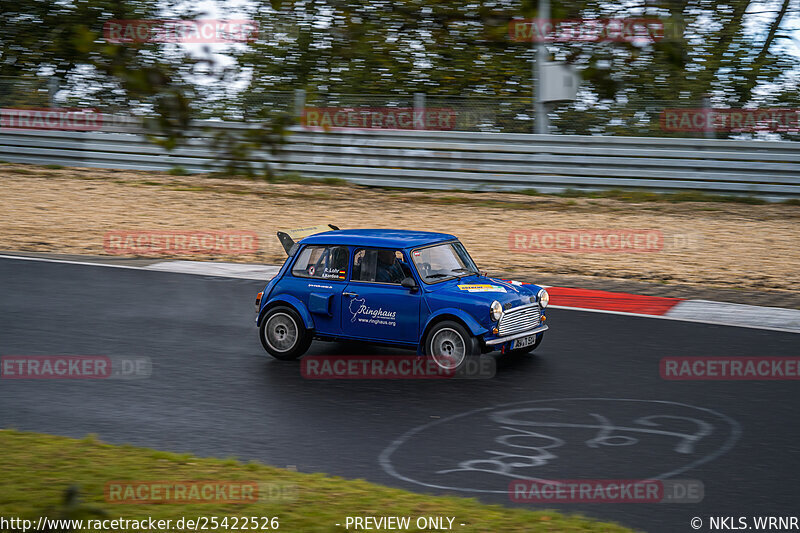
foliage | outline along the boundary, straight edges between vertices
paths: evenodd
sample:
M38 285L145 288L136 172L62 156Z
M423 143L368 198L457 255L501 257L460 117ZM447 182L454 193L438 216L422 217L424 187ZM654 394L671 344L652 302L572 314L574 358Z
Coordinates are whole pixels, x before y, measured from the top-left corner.
M248 86L244 96L253 99L268 92L304 88L312 100L332 93L355 94L410 94L418 91L433 95L487 95L511 98L531 95L531 44L510 40L507 27L513 19L537 17L534 0L497 0L438 2L433 0L326 0L310 2L284 2L279 10L261 4L255 13L263 29L261 39L237 55L239 66L247 72ZM658 18L665 22L664 37L653 42L550 43L547 47L552 59L569 63L579 71L583 81L578 104L556 106L553 116L562 133L664 134L658 120L661 109L673 107L702 107L707 95L715 106L736 107L763 105L792 107L800 104L798 49L791 46L790 20L797 20L797 0L781 0L778 6L759 0L733 0L724 4L698 0L655 0L623 4L586 0L553 1L552 19L628 18Z
M433 97L495 96L509 103L501 127L513 128L513 116L528 120L533 45L511 40L508 30L511 20L538 16L535 0L490 0L441 2L434 0L260 0L242 5L235 18L253 18L259 22L259 36L253 43L204 50L202 57L176 44L112 44L102 38L103 23L112 19L162 18L167 11L189 19L202 16L176 0L23 0L5 3L0 11L0 76L54 76L76 104L113 110L141 110L153 117L148 125L168 148L180 142L192 116L265 121L263 130L277 125L264 116L292 113L291 91L304 88L310 101L325 103L332 94L383 94L406 98L418 91ZM591 0L551 1L554 19L657 18L665 22L664 38L651 42L559 42L546 45L551 58L574 65L583 79L577 103L557 105L550 114L560 133L664 135L658 117L663 108L702 107L706 97L717 107L800 107L800 54L791 27L798 22L798 0L732 0L722 3L699 0L654 0L614 3ZM231 61L223 65L213 53L227 53ZM260 141L274 139L262 132Z

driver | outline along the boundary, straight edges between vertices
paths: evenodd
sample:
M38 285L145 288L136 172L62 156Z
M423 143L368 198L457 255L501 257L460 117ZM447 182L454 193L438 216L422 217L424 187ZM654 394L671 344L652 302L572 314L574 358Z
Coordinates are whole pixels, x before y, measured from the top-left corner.
M389 283L401 283L405 276L401 263L396 256L395 251L389 250L379 250L377 254L376 277L376 282Z

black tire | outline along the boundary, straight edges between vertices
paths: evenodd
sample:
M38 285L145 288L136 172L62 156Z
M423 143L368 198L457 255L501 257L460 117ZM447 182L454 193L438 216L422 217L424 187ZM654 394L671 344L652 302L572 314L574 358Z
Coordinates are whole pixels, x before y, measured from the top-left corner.
M259 335L262 345L268 353L277 359L287 361L297 359L305 353L311 344L313 336L306 328L301 317L293 308L286 306L277 306L268 310L259 329Z
M456 372L464 366L468 358L480 356L480 346L477 338L471 335L469 331L459 323L454 321L443 321L434 325L428 333L425 340L425 355L430 358L441 368L449 372ZM447 345L451 346L448 351Z
M520 349L510 350L509 353L512 354L524 354L529 353L536 349L541 343L543 339L544 332L538 334L535 343L529 346Z

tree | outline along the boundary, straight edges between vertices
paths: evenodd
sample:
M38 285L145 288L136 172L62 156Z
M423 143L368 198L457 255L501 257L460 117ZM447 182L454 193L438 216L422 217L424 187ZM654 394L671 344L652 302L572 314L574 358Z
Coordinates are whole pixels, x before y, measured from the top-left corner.
M285 2L278 9L262 3L256 11L265 36L236 57L249 82L245 94L251 101L271 91L307 90L311 98L331 93L408 95L419 90L431 95L473 96L482 95L525 99L532 93L530 69L531 44L510 41L507 26L512 19L536 17L535 2L496 0L440 2L433 0L326 0ZM709 94L716 104L740 107L760 103L796 105L798 101L797 76L797 51L782 45L790 19L796 15L796 0L780 0L780 5L770 14L761 0L732 0L724 4L703 0L647 0L634 5L583 0L552 2L554 19L630 18L658 18L666 22L665 37L653 42L574 42L547 44L552 58L573 64L582 75L581 102L554 109L555 124L562 132L663 134L658 121L659 112L666 107L699 107ZM758 21L753 11L758 11L767 19Z
M195 105L215 86L211 61L194 57L187 48L173 43L143 42L112 42L104 36L104 24L116 20L156 20L165 18L165 14L180 13L170 18L196 19L202 13L183 10L178 0L50 0L1 0L0 23L4 29L0 36L0 76L46 78L57 81L67 105L97 108L105 113L140 114L150 139L171 150L184 140L192 118L202 115ZM253 126L253 131L223 132L214 140L221 156L228 157L224 166L229 170L246 170L252 173L251 163L263 168L263 162L247 155L259 148L272 149L279 145L284 120L260 116L261 122ZM17 99L15 104L42 105L32 99L22 102ZM199 82L194 79L199 71L205 72L205 79ZM228 75L223 68L217 75Z

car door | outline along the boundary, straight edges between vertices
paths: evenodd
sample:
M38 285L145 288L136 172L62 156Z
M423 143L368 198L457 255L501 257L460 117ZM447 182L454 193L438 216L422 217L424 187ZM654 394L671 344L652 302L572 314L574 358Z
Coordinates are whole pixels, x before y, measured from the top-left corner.
M354 250L351 263L351 279L343 292L341 321L343 335L362 339L415 345L418 341L420 322L421 291L412 291L399 285L403 278L410 275L408 263L402 251L376 248L359 248Z
M345 246L317 245L308 245L299 252L290 272L280 284L284 291L300 299L312 315L317 334L337 336L341 333L342 293L346 286L347 270L349 262L349 248Z

